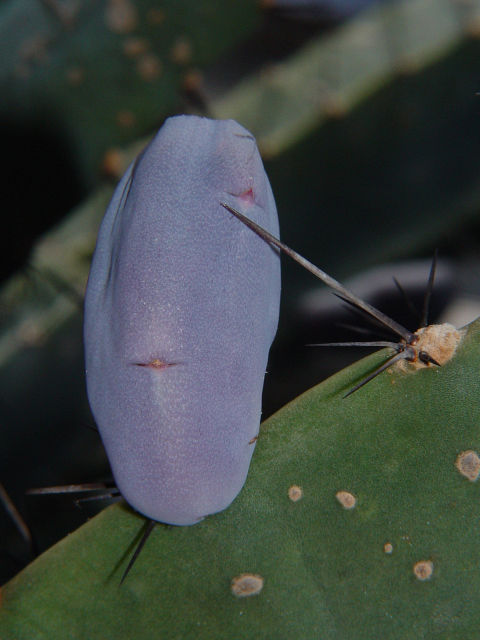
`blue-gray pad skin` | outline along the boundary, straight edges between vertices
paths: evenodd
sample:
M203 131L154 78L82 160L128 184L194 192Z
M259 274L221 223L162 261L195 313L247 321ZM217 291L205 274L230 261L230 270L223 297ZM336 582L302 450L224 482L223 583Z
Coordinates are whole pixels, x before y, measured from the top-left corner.
M131 506L153 520L176 525L191 525L227 507L241 490L246 478L260 423L262 389L269 350L277 328L280 296L280 262L278 252L222 207L222 201L237 209L278 237L278 220L273 195L253 136L236 122L211 120L194 116L179 116L168 119L150 144L127 171L118 186L101 225L87 287L84 332L88 397L120 492Z

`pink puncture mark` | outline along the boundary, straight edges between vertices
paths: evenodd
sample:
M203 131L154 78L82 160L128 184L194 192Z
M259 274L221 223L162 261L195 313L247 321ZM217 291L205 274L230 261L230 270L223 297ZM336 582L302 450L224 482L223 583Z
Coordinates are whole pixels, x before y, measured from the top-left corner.
M238 196L241 201L246 205L250 205L254 204L255 200L255 199L252 187L246 191L242 193Z
M137 366L146 367L155 369L159 369L159 370L174 366L179 363L172 363L164 362L157 358L148 363L132 363Z

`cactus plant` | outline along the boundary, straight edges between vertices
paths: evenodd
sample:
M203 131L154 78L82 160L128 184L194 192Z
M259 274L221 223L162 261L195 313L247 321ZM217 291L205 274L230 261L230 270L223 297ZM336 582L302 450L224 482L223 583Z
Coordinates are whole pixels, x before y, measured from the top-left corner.
M112 146L124 144L153 129L182 102L181 92L199 80L201 71L242 38L248 36L258 24L259 14L255 1L217 3L208 1L200 3L190 0L158 2L151 0L110 0L101 3L89 1L79 4L59 2L35 2L11 0L0 7L0 36L3 44L0 65L0 84L3 96L0 115L24 122L53 125L65 133L73 146L75 160L87 184L95 184L104 154Z
M280 299L280 261L278 253L244 226L222 214L221 198L245 206L250 215L278 235L278 219L273 195L252 135L233 120L217 121L190 115L169 118L144 152L132 164L116 190L101 226L89 278L85 302L85 348L88 397L120 492L132 506L153 520L179 525L190 525L228 506L243 486L255 445L261 414L261 397L269 349L277 328Z
M478 476L480 465L478 370L480 363L480 320L467 327L455 354L442 368L385 372L353 396L343 400L344 392L382 360L383 352L367 357L302 395L264 423L245 488L230 508L190 528L158 526L122 588L117 584L131 547L142 530L142 519L121 504L110 507L45 553L1 590L0 626L4 636L19 639L61 637L67 627L71 636L108 639L128 634L141 638L221 638L242 637L355 638L476 637L480 615L480 601L475 576L480 554Z
M474 95L478 88L478 2L455 4L425 0L400 0L387 7L366 12L347 25L321 36L284 58L280 66L261 67L245 81L245 95L257 111L257 121L236 92L239 79L231 76L231 91L215 99L213 90L203 95L209 115L228 115L253 128L259 139L269 142L273 124L281 122L286 127L305 118L288 142L276 147L266 165L279 206L283 238L330 272L342 278L378 261L429 251L434 242L446 245L459 258L458 233L478 212L478 99ZM80 424L90 422L84 390L79 309L41 275L52 271L56 280L65 279L82 294L97 227L112 190L104 186L37 245L31 259L38 270L32 287L21 272L1 290L0 385L2 389L2 424L0 454L3 482L23 512L23 491L32 485L93 479L107 470L98 437ZM30 60L31 76L5 80L1 115L31 116L30 104L37 112L52 97L52 114L62 113L75 130L68 134L77 161L93 181L103 149L148 131L162 119L165 110L158 108L151 123L142 114L140 129L130 128L129 119L104 122L107 112L99 108L100 127L95 121L93 108L99 84L102 94L113 95L106 84L97 83L90 92L87 85L93 77L66 73L79 62L67 52L86 38L82 18L73 33L53 20L58 37L49 48L51 58ZM349 68L358 56L362 35L373 31L380 40L367 39L374 54L363 49L365 64L357 66L360 77L350 76L351 85L340 80L345 102L310 103L315 113L303 111L312 85L304 80L316 72L310 68L300 85L280 84L282 93L291 90L297 101L270 100L270 91L297 72L323 46L336 52L339 68ZM289 381L294 378L301 390L319 380L315 371L305 383L300 381L308 367L295 365L282 349L296 328L293 322L298 291L310 286L313 279L297 277L301 269L285 269L283 318L267 381L267 406L282 406L293 394ZM233 54L229 46L251 33L259 19L252 2L221 5L227 28L219 28L215 20L201 46L222 45L199 65L215 76L215 63ZM18 52L18 41L24 42L44 26L44 4L13 0L3 3L0 12L5 55L0 62L5 74ZM32 524L43 548L72 529L83 517L74 511L75 525L66 519L65 503L43 501L27 505L37 513ZM136 69L135 59L124 55L120 46L127 37L103 32L92 58L104 69L120 55L130 71ZM97 35L105 24L100 2L80 4L98 27ZM79 120L73 117L70 102L78 89L88 103ZM173 44L196 13L185 11L170 34ZM180 82L190 65L172 65L172 77ZM414 64L402 64L410 52L415 51ZM45 203L51 197L52 183L47 180ZM243 17L232 14L233 4L244 13ZM114 114L123 100L110 102ZM167 113L178 106L177 92ZM385 48L385 33L390 37L392 49ZM253 101L250 90L255 84L258 97ZM81 130L86 121L94 133ZM170 86L164 96L174 96ZM380 66L386 74L375 75ZM64 117L54 121L64 126ZM103 46L109 39L113 48Z

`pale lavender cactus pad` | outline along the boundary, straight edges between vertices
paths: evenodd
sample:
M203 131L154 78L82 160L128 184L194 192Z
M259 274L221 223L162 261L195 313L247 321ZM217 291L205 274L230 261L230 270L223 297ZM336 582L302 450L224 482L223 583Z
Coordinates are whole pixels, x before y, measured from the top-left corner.
M280 292L280 260L277 252L220 205L226 201L278 237L278 221L274 199L253 136L235 121L217 121L191 116L170 117L148 147L126 173L117 188L101 226L88 283L85 307L85 342L88 396L120 493L137 510L151 519L177 525L193 525L205 516L225 509L240 491L245 481L260 421L262 389L269 349L277 328Z

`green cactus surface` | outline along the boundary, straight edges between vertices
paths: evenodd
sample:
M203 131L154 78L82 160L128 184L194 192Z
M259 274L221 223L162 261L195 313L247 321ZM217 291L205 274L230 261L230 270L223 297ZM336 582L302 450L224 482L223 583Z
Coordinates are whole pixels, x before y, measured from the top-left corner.
M21 122L48 123L66 134L75 151L75 160L87 183L95 184L104 153L112 146L124 144L153 129L182 103L182 93L202 84L201 71L242 38L248 37L258 24L260 13L254 0L221 2L182 0L158 2L151 0L108 0L101 2L86 0L80 3L51 1L9 0L0 5L0 36L3 44L0 65L0 86L2 90L1 117L14 115Z
M346 399L342 397L357 381L386 358L384 350L362 360L297 398L263 424L246 486L230 508L191 527L157 526L124 584L119 581L144 526L142 518L124 505L111 506L37 559L1 590L0 637L8 639L95 638L297 638L306 639L438 638L477 638L480 619L480 591L476 584L480 554L480 512L479 485L474 481L480 469L480 413L478 373L480 366L480 320L469 325L453 358L441 367L430 366L416 371L389 370Z
M461 44L478 35L478 23L480 16L480 5L477 0L459 6L447 0L401 0L391 3L374 4L367 11L348 21L327 37L323 34L309 42L285 61L268 69L268 75L263 68L239 82L234 89L211 104L211 111L215 118L235 117L242 121L256 137L262 153L267 157L275 156L290 146L325 119L342 116L384 84L393 81L400 75L407 76L417 73L448 55Z

